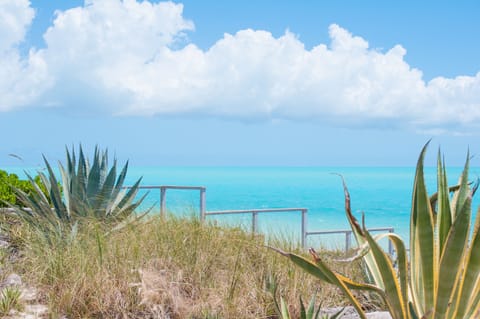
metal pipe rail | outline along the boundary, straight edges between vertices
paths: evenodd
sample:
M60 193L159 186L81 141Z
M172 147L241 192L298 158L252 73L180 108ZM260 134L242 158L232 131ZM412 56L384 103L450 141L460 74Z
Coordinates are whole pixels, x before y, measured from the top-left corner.
M198 190L200 194L199 202L200 218L204 220L206 209L206 187L200 186L188 186L166 185L159 186L139 186L139 189L160 189L160 215L164 218L166 211L166 189L185 190ZM130 188L129 186L125 188Z
M302 247L306 247L307 223L307 208L270 208L268 209L256 209L234 210L210 211L205 213L204 217L211 215L219 215L242 214L252 214L252 232L256 233L258 229L258 213L271 213L294 212L300 212L302 220L301 223L301 231L302 235L301 240Z
M306 232L306 236L317 235L336 234L340 234L344 233L345 235L345 252L347 252L352 246L352 230L328 230L326 231L316 231ZM393 233L395 228L391 227L385 227L383 228L372 228L368 229L369 232L388 231L389 233ZM388 251L389 255L393 256L393 246L391 241L388 241Z

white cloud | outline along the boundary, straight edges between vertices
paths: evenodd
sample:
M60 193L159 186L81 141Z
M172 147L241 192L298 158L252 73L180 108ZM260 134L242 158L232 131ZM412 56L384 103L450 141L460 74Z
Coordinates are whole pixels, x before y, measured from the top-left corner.
M0 97L3 101L0 110L8 110L18 106L55 105L65 110L85 112L104 112L119 115L175 115L188 114L243 119L309 119L342 123L346 125L393 125L415 127L424 131L442 131L447 127L457 131L474 126L480 119L480 73L473 77L461 76L450 79L438 77L426 83L423 79L421 71L410 67L404 59L406 51L400 44L385 52L370 48L366 40L349 32L337 25L331 25L329 31L331 42L307 50L296 36L289 32L278 38L266 31L242 30L233 35L227 34L205 51L189 43L185 33L194 30L193 23L183 17L183 5L169 2L154 4L147 1L123 0L88 0L84 6L57 13L54 23L45 33L46 48L39 51L32 50L27 58L21 59L16 49L33 17L28 1L0 0L0 11L12 12L13 22L0 24L0 34L13 34L1 44L6 48L0 54L8 57L20 75L13 82L7 75L11 73L0 66ZM17 99L7 97L15 83Z
M36 56L33 50L29 53L27 57L21 57L18 48L19 44L23 41L27 30L31 23L35 14L28 0L18 0L12 1L4 0L0 0L0 111L6 111L21 106L28 105L34 101L48 85L46 65L44 61Z
M30 8L30 4L28 0L15 0L17 1L0 0L0 51L4 51L15 45L17 45L24 39L27 29L34 17L34 10Z

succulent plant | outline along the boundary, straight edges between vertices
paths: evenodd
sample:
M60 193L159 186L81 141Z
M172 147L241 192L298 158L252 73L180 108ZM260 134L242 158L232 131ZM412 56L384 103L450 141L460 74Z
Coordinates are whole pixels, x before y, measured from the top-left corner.
M58 180L48 160L44 157L47 173L39 173L42 182L47 190L50 201L31 176L27 175L34 189L29 195L19 189L15 189L17 195L24 207L14 206L17 213L32 225L45 231L53 229L61 232L65 230L65 226L70 229L74 229L79 222L91 219L103 222L112 226L117 226L123 223L136 218L135 210L143 200L145 196L135 201L141 179L128 189L123 186L128 168L128 161L117 177L117 162L115 158L110 169L108 167L108 150L101 152L97 146L95 149L92 164L85 156L81 145L79 148L78 163L74 149L70 152L66 148L66 167L60 162L58 167L61 175L61 184Z
M456 319L479 317L480 301L480 214L477 214L472 234L470 234L471 212L471 203L478 184L472 187L468 181L469 161L468 155L458 186L448 187L445 165L439 153L437 168L437 192L429 198L425 184L423 163L428 143L421 152L417 165L414 185L410 226L410 260L408 260L407 251L401 238L395 234L384 234L374 237L366 230L364 219L361 226L351 212L349 192L344 182L346 215L360 247L359 258L363 258L367 267L370 281L366 283L355 282L330 269L313 249L310 250L313 261L292 253L279 252L309 273L324 281L338 286L350 301L362 319L367 318L359 302L351 292L356 289L375 292L383 299L393 319L441 318ZM397 256L395 261L384 251L376 241L385 237L393 243Z

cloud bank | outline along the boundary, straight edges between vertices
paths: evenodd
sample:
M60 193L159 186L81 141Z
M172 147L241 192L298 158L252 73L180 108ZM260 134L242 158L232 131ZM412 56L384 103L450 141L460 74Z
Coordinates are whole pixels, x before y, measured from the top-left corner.
M205 51L188 41L188 32L194 32L194 23L183 17L183 5L169 2L154 3L131 0L87 0L83 6L57 13L53 23L44 34L46 46L43 50L32 48L26 56L21 56L19 48L34 17L34 12L28 0L6 0L0 2L0 111L11 111L19 108L56 107L65 112L81 112L131 116L173 115L178 116L210 116L244 120L316 120L357 126L392 125L435 131L443 130L466 131L475 127L480 118L480 72L473 76L459 76L455 78L438 77L426 82L420 70L410 67L404 59L406 50L399 44L385 52L370 48L367 41L334 24L329 27L330 43L317 45L308 51L295 34L288 32L277 38L267 31L246 29L226 35Z

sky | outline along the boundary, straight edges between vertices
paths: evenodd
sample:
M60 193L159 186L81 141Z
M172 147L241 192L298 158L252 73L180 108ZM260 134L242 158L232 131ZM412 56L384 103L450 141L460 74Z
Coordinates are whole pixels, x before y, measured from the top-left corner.
M183 1L174 2L121 0L0 0L0 166L39 165L43 155L52 160L63 160L65 146L82 144L87 151L97 145L110 150L121 160L130 159L131 165L251 166L413 166L423 144L432 139L429 162L433 165L437 147L441 146L449 165L462 165L468 149L474 156L472 165L478 165L480 126L480 20L478 16L480 5L477 1L270 1Z

